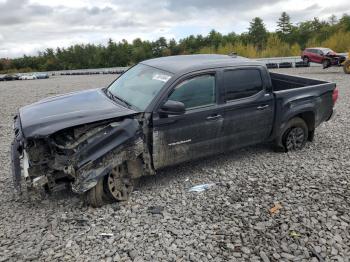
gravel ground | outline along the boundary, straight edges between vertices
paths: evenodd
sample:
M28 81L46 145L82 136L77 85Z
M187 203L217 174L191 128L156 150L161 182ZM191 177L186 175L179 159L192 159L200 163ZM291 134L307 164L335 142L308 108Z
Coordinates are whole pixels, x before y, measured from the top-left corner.
M282 72L337 82L340 92L336 116L329 122L323 124L317 129L314 143L308 143L304 150L294 153L274 153L268 145L259 145L168 169L155 176L142 179L140 188L132 194L131 200L120 206L113 204L97 209L84 206L78 197L67 192L53 196L34 199L25 194L21 198L13 194L11 185L9 147L12 136L12 118L17 108L48 96L86 88L104 86L113 79L114 75L52 77L46 80L0 82L0 193L0 261L40 260L45 261L61 260L72 261L249 261L349 261L350 253L350 142L349 137L350 121L350 75L344 75L341 68L325 70L317 68L278 70ZM189 187L203 183L218 183L207 191L199 193L188 192ZM269 211L274 206L278 209L274 214Z

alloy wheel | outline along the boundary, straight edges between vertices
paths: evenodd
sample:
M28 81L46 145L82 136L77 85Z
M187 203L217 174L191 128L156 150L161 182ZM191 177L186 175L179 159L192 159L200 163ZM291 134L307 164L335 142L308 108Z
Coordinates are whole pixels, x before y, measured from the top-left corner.
M305 136L304 131L302 128L298 127L295 127L291 129L288 134L285 141L286 141L286 147L288 151L293 150L298 150L302 148L305 142Z
M133 190L133 184L130 178L124 176L125 172L124 173L123 167L119 166L115 168L114 168L107 178L107 184L108 190L111 195L115 200L120 201L126 201L129 197L131 193Z

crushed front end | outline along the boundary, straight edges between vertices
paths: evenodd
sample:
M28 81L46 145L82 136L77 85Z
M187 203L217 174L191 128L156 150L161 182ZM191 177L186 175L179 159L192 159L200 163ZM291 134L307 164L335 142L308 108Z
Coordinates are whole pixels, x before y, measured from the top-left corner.
M341 55L335 54L328 54L324 57L327 58L330 62L329 66L342 66L343 62L344 63L346 59L346 57Z
M146 152L144 138L140 124L140 120L135 117L129 117L80 125L64 129L47 136L25 137L22 131L20 115L17 115L14 119L14 132L15 136L11 148L12 172L15 190L21 191L21 178L23 172L24 182L28 188L43 188L49 192L59 191L69 186L77 193L83 193L91 189L98 183L99 179L109 173L115 167L123 163L131 163L129 169L135 168L135 163L142 166L136 167L136 172L130 172L134 177L141 176L144 163L143 156Z

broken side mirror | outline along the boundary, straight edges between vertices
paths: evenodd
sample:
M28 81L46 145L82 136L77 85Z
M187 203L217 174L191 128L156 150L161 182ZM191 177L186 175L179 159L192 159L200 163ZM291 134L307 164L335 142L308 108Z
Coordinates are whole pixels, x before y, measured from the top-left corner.
M162 115L181 115L185 113L185 107L184 103L177 101L170 100L166 101L160 109L159 112Z

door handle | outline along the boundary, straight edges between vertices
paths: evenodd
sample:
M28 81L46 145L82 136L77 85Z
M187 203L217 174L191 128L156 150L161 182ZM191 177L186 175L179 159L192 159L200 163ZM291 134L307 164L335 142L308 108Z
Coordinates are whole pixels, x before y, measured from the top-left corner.
M261 105L263 106L258 106L257 109L259 110L263 110L269 107L269 105Z
M210 121L221 119L222 117L222 116L218 114L216 115L208 116L206 119Z

